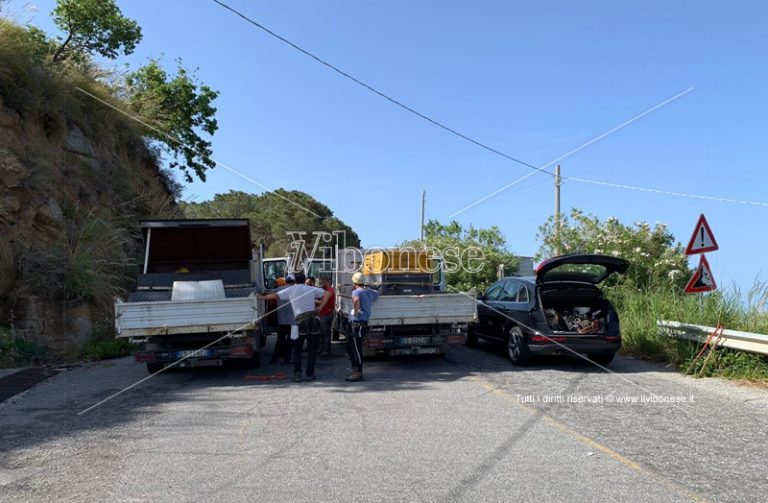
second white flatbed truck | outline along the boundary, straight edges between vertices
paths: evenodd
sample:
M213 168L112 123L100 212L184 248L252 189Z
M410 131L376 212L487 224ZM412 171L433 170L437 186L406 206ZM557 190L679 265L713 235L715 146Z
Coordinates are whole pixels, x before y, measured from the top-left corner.
M430 256L429 261L435 264L434 270L426 275L416 271L412 274L402 273L366 275L368 287L377 289L380 293L378 300L373 304L368 333L363 342L364 356L387 355L416 355L425 354L444 355L453 344L465 344L468 324L477 320L477 305L474 295L466 293L451 293L443 290L442 262ZM367 251L349 248L337 250L335 278L334 282L337 289L336 324L339 331L345 335L348 330L352 301L351 294L352 290L351 277L354 272L364 270ZM389 250L393 257L402 251Z

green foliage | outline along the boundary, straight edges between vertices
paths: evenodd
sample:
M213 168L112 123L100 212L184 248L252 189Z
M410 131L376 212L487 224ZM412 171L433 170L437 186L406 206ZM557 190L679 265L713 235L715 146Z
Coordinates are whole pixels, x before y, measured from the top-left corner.
M142 37L140 28L135 21L124 17L113 0L59 0L52 14L54 24L65 33L64 37L59 37L60 43L52 57L53 62L69 59L75 60L89 54L97 54L110 59L116 58L120 52L127 55L132 53Z
M53 46L44 33L35 28L27 28L0 19L0 96L5 107L15 111L25 120L38 122L43 125L49 138L62 138L70 122L75 123L87 134L105 140L113 139L124 144L142 142L136 126L121 114L79 91L77 87L119 107L120 103L115 99L113 90L84 71L85 66L60 65L53 67L47 64Z
M746 304L742 300L741 294L737 290L713 292L702 296L685 295L680 288L655 289L651 291L640 291L630 286L623 286L612 289L611 298L618 311L621 322L623 345L622 350L629 354L660 361L669 361L684 372L700 376L703 360L692 363L700 345L683 340L675 340L661 333L656 326L656 320L682 321L686 323L714 327L719 322L729 329L768 334L768 314L765 309L765 302L768 297L768 285L757 282L748 294ZM764 379L768 376L768 362L762 357L718 348L708 363L703 375L733 378Z
M249 218L251 226L251 233L256 244L263 243L265 247L267 256L281 256L288 253L291 240L288 232L306 232L307 245L311 250L312 232L317 231L329 232L342 231L346 232L346 246L360 246L359 236L350 227L334 216L331 210L308 194L300 191L290 191L281 189L259 195L236 191L231 191L225 194L216 194L212 200L199 203L191 202L180 202L183 211L187 218Z
M220 93L198 82L193 74L180 65L175 75L169 75L155 59L146 65L127 75L126 80L127 99L132 110L152 126L145 128L144 135L163 144L164 150L174 156L169 166L182 169L187 182L192 182L191 170L204 182L206 178L205 172L216 164L212 157L211 142L204 139L199 134L200 130L210 135L214 134L218 127L215 117L216 109L211 104Z
M725 349L716 349L712 353L710 357L708 349L697 359L688 358L680 367L685 373L699 377L722 377L732 379L744 379L753 381L768 380L768 358L761 355L753 354ZM689 348L698 351L698 346L689 343Z
M687 260L681 244L675 244L674 237L664 224L658 223L652 227L647 222L637 222L632 225L623 225L616 217L603 221L592 215L585 215L580 209L573 209L570 217L561 217L559 240L555 234L555 220L552 216L539 229L539 237L542 242L538 257L543 258L553 256L558 249L564 254L579 253L600 254L617 256L629 261L631 266L624 276L613 275L608 284L627 284L643 290L659 287L684 287L689 275Z
M0 96L6 105L24 115L31 113L39 115L44 111L48 111L48 101L54 101L54 107L61 93L60 87L51 74L44 66L44 61L49 49L44 34L36 28L28 29L7 21L0 19Z
M402 245L420 248L425 247L444 257L446 262L446 282L450 287L462 291L467 291L473 288L483 290L496 280L498 266L503 264L506 275L512 274L519 267L519 260L508 251L506 241L499 228L495 226L485 229L479 229L472 226L465 230L456 220L444 225L435 220L430 220L424 227L425 241L407 241ZM476 257L483 257L479 260L470 260L470 249L476 250ZM451 267L451 263L456 263L458 267Z
M44 347L20 337L16 337L12 336L10 330L4 327L0 327L0 368L11 368L37 364L41 362L45 359L47 353Z
M93 339L86 344L83 348L82 353L83 358L90 361L107 359L112 358L116 358L129 355L136 351L137 346L124 339L113 338L111 339Z
M31 247L22 257L21 270L25 282L20 290L26 294L74 302L87 301L105 310L111 308L115 296L124 292L130 279L131 260L125 255L129 238L126 231L92 209L85 212L77 207L67 213L65 233L63 237L43 248Z

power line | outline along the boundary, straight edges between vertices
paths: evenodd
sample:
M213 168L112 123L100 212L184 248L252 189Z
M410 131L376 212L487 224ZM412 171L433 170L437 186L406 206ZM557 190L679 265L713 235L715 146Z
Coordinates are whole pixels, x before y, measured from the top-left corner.
M645 192L671 196L730 203L755 206L768 207L768 202L744 200L686 193L628 185L581 178L577 177L567 177L564 179L579 182L615 188Z
M561 155L545 164L540 166L541 169L546 168L588 147L598 141L620 130L656 110L676 100L692 91L694 87L689 88L661 102L601 134ZM453 212L449 217L450 218L462 213L506 190L510 187L537 173L532 171L513 181L499 188L457 211Z
M293 42L278 34L232 7L218 0L212 1L275 38L288 45L337 73L405 110L438 127L473 144L504 158L520 164L539 172L554 176L551 172L528 163L487 145L464 134L422 113L394 98L355 77L316 55L304 49Z
M273 31L229 5L219 0L211 0L215 3L277 39L360 86L389 101L399 107L436 126L462 139L499 156L527 167L537 172L545 173L554 177L554 173L526 162L487 145L440 122L420 112L357 78ZM766 202L742 200L662 190L573 177L566 177L563 179L617 188L680 197L748 205L768 207ZM546 164L549 165L571 155L623 127L688 93L694 89L691 87L646 111L630 120L625 122L585 144ZM462 212L529 177L525 176L510 183L500 189L463 209L455 212L452 216Z

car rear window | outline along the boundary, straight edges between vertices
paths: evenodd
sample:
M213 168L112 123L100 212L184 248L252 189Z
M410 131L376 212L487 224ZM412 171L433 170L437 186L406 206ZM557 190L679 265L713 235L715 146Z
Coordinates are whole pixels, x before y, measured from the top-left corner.
M597 264L565 264L546 273L543 278L546 281L585 281L594 282L596 278L602 277L606 274L607 270L605 266Z

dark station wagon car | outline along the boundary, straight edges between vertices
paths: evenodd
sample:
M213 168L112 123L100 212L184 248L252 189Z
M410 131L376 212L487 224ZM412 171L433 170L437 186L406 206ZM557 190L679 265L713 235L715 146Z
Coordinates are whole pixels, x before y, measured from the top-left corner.
M512 364L525 365L536 355L583 354L598 364L609 364L622 344L618 314L598 286L613 273L623 274L629 267L628 261L612 256L579 254L555 257L544 261L536 268L535 277L506 277L492 284L478 299L478 322L471 325L467 340L468 346L477 343L478 338L505 344Z

